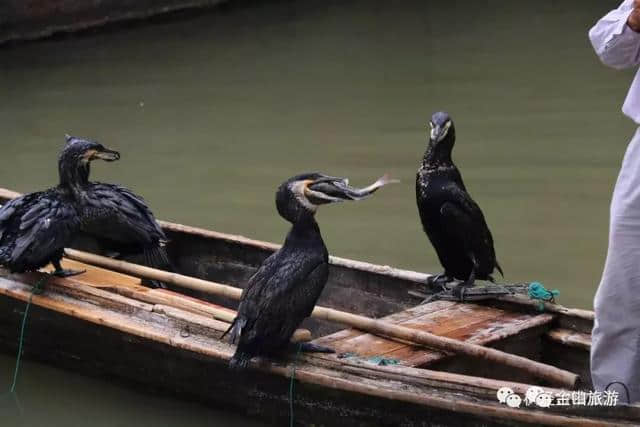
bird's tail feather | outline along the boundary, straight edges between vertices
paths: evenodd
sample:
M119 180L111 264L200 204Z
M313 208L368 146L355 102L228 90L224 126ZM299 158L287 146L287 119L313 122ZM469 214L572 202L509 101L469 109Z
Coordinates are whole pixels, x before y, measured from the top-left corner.
M234 370L244 370L253 356L240 348L241 344L239 344L239 348L237 348L235 353L229 363L230 368ZM234 344L241 335L243 329L246 324L246 319L236 316L229 328L225 331L221 337L222 340L228 333L230 336L230 342Z
M228 333L234 329L237 320L237 316L230 325L228 329L224 332L220 338L222 340ZM233 334L232 335L233 337Z
M230 360L229 365L230 369L238 371L246 369L252 357L250 354L241 351L237 351Z
M175 270L163 246L158 245L153 247L147 248L144 251L144 261L147 266L154 268L172 272ZM163 282L155 280L149 280L148 282L152 287L161 288L167 288L167 284Z
M504 274L502 269L497 260L495 262L495 266L500 273L503 278L504 278Z
M220 339L224 338L228 334L230 334L230 342L235 344L238 338L239 338L246 323L246 320L237 316L233 321L230 326L223 334Z

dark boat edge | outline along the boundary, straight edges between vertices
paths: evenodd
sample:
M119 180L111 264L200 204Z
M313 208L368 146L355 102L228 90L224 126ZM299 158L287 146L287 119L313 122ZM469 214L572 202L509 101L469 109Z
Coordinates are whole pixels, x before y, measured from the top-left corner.
M63 2L39 2L38 6L27 7L21 0L10 0L0 8L0 15L4 15L0 21L0 46L14 42L38 40L62 33L74 33L124 22L137 21L157 16L185 11L212 8L229 0L147 0L133 2L122 0L103 0L99 2L73 1Z
M489 396L479 396L472 388L452 390L436 382L398 381L371 367L363 374L320 363L309 356L275 362L259 361L238 382L238 374L228 369L226 364L233 351L233 346L219 340L219 333L193 327L184 335L185 323L173 320L168 322L166 316L137 301L112 296L106 297L95 290L81 298L82 287L47 285L47 294L34 296L29 333L23 345L24 356L81 373L117 380L151 392L175 395L254 416L278 425L289 419L290 377L295 374L296 383L294 398L296 420L334 426L338 416L343 425L375 424L380 425L462 425L477 426L500 425L554 425L579 426L622 425L638 412L636 408L618 413L592 414L586 418L583 413L508 408ZM20 275L19 281L6 274L0 278L0 323L6 326L0 329L0 350L16 352L24 302L30 298L32 284L39 280L40 274Z

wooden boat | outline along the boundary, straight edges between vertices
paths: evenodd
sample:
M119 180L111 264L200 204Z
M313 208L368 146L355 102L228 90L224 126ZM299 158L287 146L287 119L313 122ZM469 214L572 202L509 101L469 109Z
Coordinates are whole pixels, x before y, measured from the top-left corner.
M0 269L0 350L16 355L25 301L31 301L28 328L24 339L23 356L82 373L110 378L154 392L166 393L254 416L281 426L293 416L296 423L323 425L418 425L422 426L551 425L573 426L640 425L640 405L599 406L559 405L543 408L533 404L512 408L498 401L496 391L507 386L523 398L531 384L542 385L547 392L560 395L563 391L543 385L531 373L424 346L408 341L374 335L320 319L308 319L303 325L320 344L332 346L337 354L294 354L283 360L255 360L247 373L239 374L226 368L235 347L219 339L233 315L236 300L191 290L180 292L142 287L137 277L67 259L67 266L88 270L82 275L66 279L49 278L42 294L32 294L33 286L47 276L42 273L12 274ZM332 257L329 281L318 305L378 319L380 323L402 326L419 334L428 332L460 342L473 343L525 357L580 375L579 389L590 390L589 353L593 313L545 303L543 313L537 310L537 303L518 297L503 297L475 304L441 301L421 304L415 293L423 291L426 274ZM180 274L241 287L265 258L277 249L278 245L202 229L164 222L170 256ZM0 189L0 204L18 194ZM296 335L306 340L304 329Z

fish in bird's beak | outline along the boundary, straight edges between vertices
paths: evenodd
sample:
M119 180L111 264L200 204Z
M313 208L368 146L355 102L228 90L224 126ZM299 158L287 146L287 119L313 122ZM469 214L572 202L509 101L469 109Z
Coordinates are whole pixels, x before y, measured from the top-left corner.
M116 151L108 149L104 147L102 147L96 150L95 150L90 159L94 160L98 159L110 162L112 161L116 161L120 159L120 153Z
M350 187L348 178L341 178L325 176L315 180L308 185L305 190L305 197L312 203L316 205L346 201L355 200L361 200L370 196L380 188L388 184L401 182L399 180L390 178L387 173L369 186L362 188Z

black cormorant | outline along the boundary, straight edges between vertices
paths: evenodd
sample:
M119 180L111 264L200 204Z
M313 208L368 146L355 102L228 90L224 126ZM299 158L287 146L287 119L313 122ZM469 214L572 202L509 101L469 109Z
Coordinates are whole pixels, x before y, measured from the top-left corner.
M45 191L27 194L6 203L0 210L0 264L6 267L12 272L36 271L51 262L55 268L54 274L60 276L69 276L83 272L62 269L60 263L64 249L79 231L81 223L81 203L83 188L87 181L90 162L97 159L108 161L118 160L119 156L117 152L110 150L95 142L76 139L67 141L59 156L59 185Z
M101 249L112 255L155 268L166 270L173 270L164 247L167 238L143 199L126 188L118 185L88 181L90 165L86 164L82 180L78 188L78 203L81 221L80 227L83 233L97 239ZM81 143L90 143L79 138L68 136L68 144ZM162 282L154 281L144 281L154 287L166 287Z
M418 208L423 228L432 244L445 271L431 282L441 284L456 279L464 282L455 289L457 295L463 296L464 287L473 286L475 279L494 281L492 274L496 268L502 275L502 270L496 258L492 236L481 210L467 192L460 173L452 160L451 155L455 140L455 130L453 122L447 113L437 112L431 117L429 144L416 177L416 195Z
M310 315L327 281L328 273L328 254L314 215L320 205L348 200L358 200L368 196L382 186L393 181L384 176L369 187L360 190L350 187L346 179L331 177L316 172L293 177L281 184L276 193L276 206L281 217L293 224L282 247L266 259L254 275L250 278L242 296L237 315L228 331L232 342L238 341L238 347L230 362L232 368L243 369L253 356L275 356L287 348L292 334L304 319ZM302 348L308 351L328 350L305 343Z

